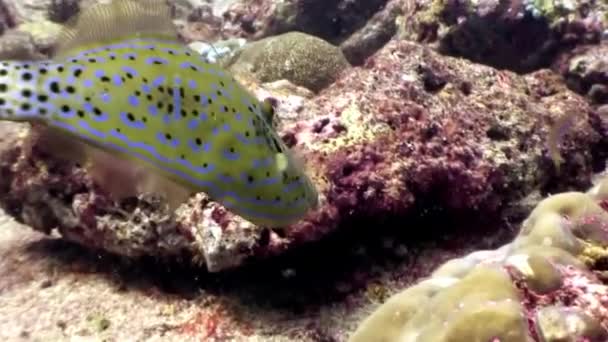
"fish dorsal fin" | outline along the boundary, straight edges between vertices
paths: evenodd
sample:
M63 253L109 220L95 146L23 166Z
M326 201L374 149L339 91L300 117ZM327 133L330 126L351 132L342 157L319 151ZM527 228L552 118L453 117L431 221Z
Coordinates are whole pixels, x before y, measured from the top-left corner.
M62 32L56 51L56 55L63 55L74 49L91 44L115 41L127 37L143 37L150 36L168 39L178 39L177 31L171 19L171 12L166 0L114 0L112 1L99 3L84 10L78 15L71 18Z

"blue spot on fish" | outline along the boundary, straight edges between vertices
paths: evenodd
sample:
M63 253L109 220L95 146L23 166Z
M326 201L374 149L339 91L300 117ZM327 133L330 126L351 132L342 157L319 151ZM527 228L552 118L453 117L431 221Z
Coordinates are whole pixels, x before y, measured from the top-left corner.
M121 121L126 125L132 128L138 129L142 129L146 128L146 126L143 122L135 120L131 121L132 120L129 120L128 114L124 112L121 112L120 115Z
M240 157L238 153L225 150L223 154L225 158L229 160L234 161L238 160Z
M81 120L79 120L79 126L85 130L92 135L93 135L101 139L105 139L106 138L106 134L105 133L94 128L90 126L89 122Z
M197 84L195 80L189 80L188 84L191 89L195 89L197 86Z
M159 57L148 57L146 60L146 64L167 64L168 62L167 60Z
M83 81L83 86L87 88L89 88L93 86L93 81L89 79L87 79Z
M101 78L101 77L105 76L105 71L100 69L95 71L95 75L97 78Z
M163 76L161 75L154 80L152 84L153 86L157 87L163 84L165 80L165 76Z
M175 148L179 146L179 140L176 138L169 139L167 138L165 133L159 132L157 134L157 139L162 143L170 146Z
M129 104L134 107L137 107L139 104L139 100L137 96L133 95L129 95L128 100Z
M87 102L86 102L84 103L83 104L83 108L86 112L91 113L93 113L94 109L92 104Z
M109 94L106 92L102 92L104 93L100 94L100 98L103 102L107 103L109 102L111 98Z
M194 130L198 127L199 123L199 120L195 119L190 119L188 123L188 128L192 130Z
M190 62L184 62L180 64L180 68L184 69L191 68L197 71L199 70L198 66L195 65Z
M123 66L122 69L125 72L130 74L134 76L137 76L138 74L137 70L129 66Z
M154 105L149 105L148 107L148 111L151 115L155 116L158 115L158 108Z
M114 85L119 86L121 86L123 83L122 78L119 74L115 74L113 77L113 81Z

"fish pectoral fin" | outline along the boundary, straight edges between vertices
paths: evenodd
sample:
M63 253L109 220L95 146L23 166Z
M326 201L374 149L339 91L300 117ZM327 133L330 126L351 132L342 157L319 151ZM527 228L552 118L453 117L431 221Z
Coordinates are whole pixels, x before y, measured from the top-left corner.
M152 170L144 170L137 184L139 194L140 193L149 193L163 196L168 206L169 211L171 212L175 211L178 207L189 200L193 196L193 192L189 189L175 182Z
M87 158L86 162L83 166L96 184L104 191L108 193L114 201L119 201L125 198L138 196L137 182L140 178L141 170L132 162L113 155L96 147L86 146L86 152Z
M58 56L68 55L71 50L95 43L115 41L129 36L138 37L161 37L165 39L177 40L178 36L176 28L172 21L170 8L165 0L115 0L109 3L98 3L84 10L79 14L69 19L61 33L55 53Z

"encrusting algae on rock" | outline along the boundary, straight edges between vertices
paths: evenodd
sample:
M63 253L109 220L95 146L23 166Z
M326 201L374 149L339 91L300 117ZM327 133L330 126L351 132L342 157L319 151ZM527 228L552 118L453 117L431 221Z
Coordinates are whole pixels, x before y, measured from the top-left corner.
M5 61L0 68L0 120L31 122L52 152L86 167L96 183L118 199L144 192L165 194L172 209L186 201L194 193L203 192L235 213L258 225L273 227L284 227L299 219L317 204L317 190L303 171L303 164L298 162L274 130L270 121L272 109L268 102L261 103L234 79L215 64L211 64L178 40L167 4L161 0L123 0L91 7L73 20L64 31L55 58L45 61Z

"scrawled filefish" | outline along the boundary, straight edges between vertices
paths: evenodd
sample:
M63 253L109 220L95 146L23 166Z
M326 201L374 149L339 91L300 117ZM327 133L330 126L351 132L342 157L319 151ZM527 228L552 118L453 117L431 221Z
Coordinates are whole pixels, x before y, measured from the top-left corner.
M283 227L299 219L311 209L317 206L318 194L312 182L268 121L272 109L267 102L260 102L223 69L206 61L179 40L164 0L120 0L91 7L72 20L64 31L55 56L48 61L5 61L0 64L0 120L27 121L46 130L50 145L56 145L64 155L85 162L96 182L124 195L131 195L131 189L162 192L169 197L181 192L180 198L183 202L194 192L204 192L233 212L254 223L270 227Z

